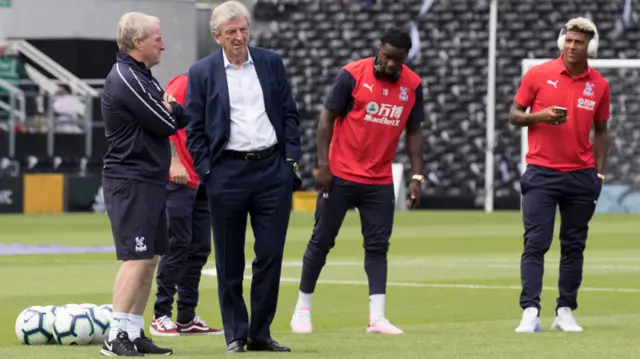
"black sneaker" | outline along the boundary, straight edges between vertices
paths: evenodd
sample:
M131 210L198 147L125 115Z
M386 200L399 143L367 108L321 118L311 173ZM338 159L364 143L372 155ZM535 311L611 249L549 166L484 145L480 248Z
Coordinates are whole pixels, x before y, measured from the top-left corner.
M130 340L127 332L120 330L118 333L116 338L109 343L106 339L104 342L100 353L105 356L143 356L145 355L136 350L134 343Z
M133 342L139 352L145 354L167 355L171 355L173 353L172 349L161 348L154 344L152 340L145 336L144 330L141 329L140 337L135 339Z

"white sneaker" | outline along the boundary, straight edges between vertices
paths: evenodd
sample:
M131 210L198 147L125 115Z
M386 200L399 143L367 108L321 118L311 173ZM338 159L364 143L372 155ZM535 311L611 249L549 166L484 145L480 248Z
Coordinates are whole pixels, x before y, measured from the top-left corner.
M403 334L403 331L392 324L385 318L379 318L374 320L370 320L370 323L367 328L367 333L385 334L390 335L396 335Z
M562 307L557 309L557 314L555 319L551 328L555 330L561 330L567 332L582 332L583 328L578 325L574 317L570 308L566 307Z
M524 310L521 321L519 325L515 330L515 332L522 333L529 333L538 332L542 331L541 323L538 316L539 310L534 307L529 307Z
M173 322L171 318L167 316L161 316L163 317L156 318L154 317L151 324L149 328L151 335L156 336L167 336L171 337L180 335L177 329L178 329L177 325Z
M310 311L308 308L296 308L293 315L290 323L293 333L312 333L312 325Z

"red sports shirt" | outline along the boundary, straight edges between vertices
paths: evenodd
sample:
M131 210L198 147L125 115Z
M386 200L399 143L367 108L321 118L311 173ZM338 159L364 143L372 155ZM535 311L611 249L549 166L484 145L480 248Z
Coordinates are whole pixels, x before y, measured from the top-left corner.
M515 96L514 101L525 108L531 107L531 114L540 111L550 106L560 106L568 109L568 121L561 125L552 125L539 123L528 126L528 152L526 156L526 163L564 171L571 171L594 167L595 163L590 138L591 128L594 121L608 121L610 116L610 88L607 80L594 69L588 66L585 72L573 78L564 66L562 55L558 58L530 68L524 76L520 87Z
M186 136L185 129L179 129L176 134L169 137L169 140L174 143L181 162L186 169L189 176L189 179L187 185L194 188L198 188L199 180L198 176L193 167L193 161L186 147ZM185 105L186 100L186 94L188 79L187 75L184 74L173 77L168 83L165 92L173 96L179 104Z
M374 58L366 58L351 63L343 67L337 77L329 95L324 104L327 109L340 113L335 123L329 151L329 165L333 175L354 182L366 184L393 184L392 161L395 155L399 140L407 122L421 122L424 117L423 98L421 78L405 65L402 69L400 79L395 83L374 76Z

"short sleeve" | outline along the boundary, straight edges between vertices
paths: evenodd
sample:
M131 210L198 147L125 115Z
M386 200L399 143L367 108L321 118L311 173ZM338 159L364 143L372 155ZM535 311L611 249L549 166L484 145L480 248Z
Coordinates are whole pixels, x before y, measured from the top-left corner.
M325 108L338 113L345 113L348 106L352 99L352 93L355 88L356 80L347 70L341 69L334 81L334 83L324 103Z
M171 80L167 85L165 92L169 94L174 97L179 104L185 105L186 101L186 94L188 82L188 77L185 75L178 75Z
M522 79L520 86L514 98L514 102L515 102L525 108L531 107L534 101L536 92L535 90L536 80L535 69L531 69L526 72Z
M407 123L421 123L424 119L425 115L424 106L424 102L423 87L421 82L420 85L416 88L415 93L415 101Z
M610 118L610 88L607 82L606 87L600 102L598 106L594 117L595 121L608 121Z

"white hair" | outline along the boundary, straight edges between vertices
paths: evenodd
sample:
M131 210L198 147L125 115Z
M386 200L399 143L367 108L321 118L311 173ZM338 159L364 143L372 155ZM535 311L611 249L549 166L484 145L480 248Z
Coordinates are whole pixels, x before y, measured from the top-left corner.
M238 19L244 17L249 25L250 21L250 15L248 10L243 4L238 1L232 0L234 1L227 1L216 7L212 12L210 23L210 27L212 32L220 33L220 28L226 21Z
M567 30L576 29L586 32L590 32L594 33L597 31L594 23L590 20L586 18L582 17L578 17L569 20L566 25Z
M149 26L153 24L159 25L160 21L157 17L138 12L130 12L124 14L120 19L117 26L117 42L118 48L122 51L129 51L135 49L135 41L147 39Z

